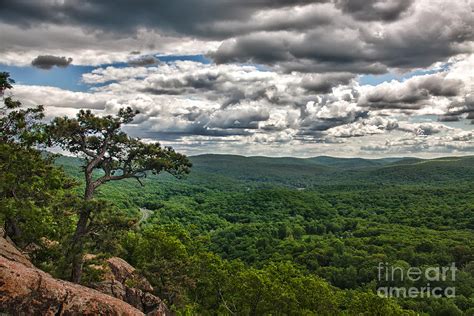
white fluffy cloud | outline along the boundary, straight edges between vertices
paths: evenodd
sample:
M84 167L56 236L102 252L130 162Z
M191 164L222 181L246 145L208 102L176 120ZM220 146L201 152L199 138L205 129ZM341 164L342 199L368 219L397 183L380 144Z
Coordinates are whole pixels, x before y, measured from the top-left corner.
M98 113L115 113L120 107L131 106L141 112L134 123L126 128L131 134L148 139L158 139L192 153L207 151L242 153L252 154L257 147L261 154L281 153L292 154L296 145L306 149L294 154L308 156L315 155L325 150L338 155L353 154L367 155L371 152L380 155L398 153L413 154L416 150L432 155L449 151L467 153L472 150L472 127L462 114L457 122L438 122L438 116L453 110L453 104L464 109L462 103L469 91L469 76L465 76L459 71L472 57L453 61L448 68L435 74L415 76L402 82L395 81L373 86L360 86L350 75L344 84L339 79L340 74L306 74L296 73L286 74L260 69L256 66L203 64L189 61L180 61L148 67L98 68L82 76L85 83L98 86L87 92L74 92L52 87L18 85L14 90L14 94L27 104L46 103L48 117L59 115L71 115L80 108L88 108ZM314 86L327 81L333 86L324 93L314 93ZM390 107L375 106L370 103L381 102L381 97ZM397 106L408 100L413 107ZM314 85L308 90L308 82Z

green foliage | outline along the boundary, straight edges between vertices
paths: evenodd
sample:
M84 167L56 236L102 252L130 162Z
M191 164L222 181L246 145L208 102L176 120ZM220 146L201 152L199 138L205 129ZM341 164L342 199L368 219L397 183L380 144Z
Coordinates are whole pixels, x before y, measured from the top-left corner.
M125 236L122 244L125 252L124 258L138 269L140 269L150 282L154 285L155 289L161 298L165 299L172 304L181 304L185 301L185 288L192 286L192 280L187 274L187 270L190 266L190 259L186 248L177 236L168 233L162 228L155 227L148 228L139 233L131 232Z
M298 269L292 262L271 262L259 269L247 266L238 260L229 261L203 249L199 241L191 240L189 234L175 226L149 225L144 230L128 234L123 238L124 252L122 256L143 272L155 287L157 294L166 299L179 313L204 314L215 313L225 315L239 314L244 315L336 315L340 314L355 315L365 314L370 315L410 315L410 313L401 309L395 302L381 298L368 292L354 291L341 291L321 278Z
M70 225L70 204L66 202L71 194L70 188L76 184L54 165L54 158L50 155L45 156L31 146L44 141L44 125L39 121L44 117L42 105L35 108L21 108L21 103L9 96L5 97L6 91L12 88L14 81L10 78L8 73L0 72L0 94L4 104L0 108L0 222L4 223L5 231L9 237L22 246L30 245L37 251L44 248L46 243L60 240L62 235L66 234Z
M40 152L30 148L26 148L14 143L0 143L0 220L5 223L7 234L17 243L24 246L34 243L43 247L42 242L59 241L67 234L72 223L71 214L72 210L70 189L74 184L61 170L54 166L52 158L43 156Z
M334 177L325 185L319 173L308 177L304 189L290 185L296 171L265 168L273 165L270 158L255 158L233 157L210 156L207 162L200 156L192 157L193 173L180 183L168 177L149 177L143 189L132 182L122 182L118 185L105 188L100 193L129 209L144 207L153 211L151 216L141 227L151 231L168 224L187 232L188 237L182 242L191 258L192 266L199 269L190 276L195 286L181 291L187 293L180 302L174 300L176 308L189 309L202 314L217 310L224 315L234 313L233 304L249 312L254 308L249 302L243 303L252 292L251 285L259 284L259 288L272 288L264 281L269 266L290 264L304 276L324 280L337 290L337 313L352 310L368 314L400 314L400 306L421 313L434 313L438 301L427 299L400 299L388 302L372 293L385 283L377 281L377 264L381 262L408 267L450 265L453 261L460 268L455 282L458 298L445 300L464 312L474 306L472 298L474 277L471 266L474 246L472 239L474 201L472 181L457 181L473 174L472 157L428 160L408 159L364 161L357 168L358 161L337 160L333 162L327 157L323 160ZM298 286L293 284L291 292L301 300L308 296L308 302L300 306L288 304L303 314L311 314L311 293L297 294ZM254 172L253 161L267 176L264 184L245 177L247 167ZM63 159L61 163L74 173L75 168L70 162ZM260 313L264 313L267 302L257 304ZM345 172L345 178L331 167L336 165ZM425 279L417 283L400 285L424 286ZM396 174L385 175L387 169L396 169ZM239 166L243 171L233 174L234 166ZM304 162L296 160L304 172ZM383 173L384 184L377 183ZM410 174L411 181L405 182L406 175ZM288 178L282 179L284 172L288 172ZM420 174L412 170L420 167ZM242 283L247 285L237 292ZM263 159L267 164L257 165ZM189 239L198 243L189 245ZM293 160L284 158L287 164ZM275 159L279 165L283 159Z

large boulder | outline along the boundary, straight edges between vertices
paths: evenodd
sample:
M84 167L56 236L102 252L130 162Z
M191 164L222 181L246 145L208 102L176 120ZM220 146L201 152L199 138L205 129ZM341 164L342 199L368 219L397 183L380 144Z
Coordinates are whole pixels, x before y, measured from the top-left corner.
M134 287L147 292L152 292L153 288L146 278L142 277L136 270L134 267L124 260L118 257L113 257L109 259L108 258L107 263L113 276L112 278L117 281L123 283L133 283Z
M5 236L4 231L0 228L0 314L4 313L16 315L142 315L155 316L170 315L171 313L161 299L150 293L153 289L150 283L143 277L138 274L135 268L122 259L115 257L108 260L108 272L104 281L95 285L94 289L54 278L50 275L34 267L27 255L16 248L12 241Z
M55 279L50 275L34 267L20 251L2 237L0 239L0 312L16 315L144 315L141 311L118 299L87 287L64 281Z
M108 273L105 274L105 280L93 285L95 289L124 301L148 315L169 315L171 314L167 307L160 298L152 294L153 288L149 282L135 270L136 269L123 259L117 257L113 257L107 260L108 269Z

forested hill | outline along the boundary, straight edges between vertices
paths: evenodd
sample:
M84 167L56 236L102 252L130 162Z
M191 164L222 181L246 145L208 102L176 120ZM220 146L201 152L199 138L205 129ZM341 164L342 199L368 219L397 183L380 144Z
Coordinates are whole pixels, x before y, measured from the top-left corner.
M387 184L429 184L470 182L474 177L474 156L448 157L434 159L400 158L367 159L357 158L339 158L324 156L303 159L290 157L276 158L258 156L248 157L233 155L225 155L207 154L191 157L193 168L191 173L184 181L180 180L179 183L199 184L207 186L217 185L222 186L229 185L233 186L238 184L255 186L264 185L281 185L296 188L308 188L338 185L377 186ZM81 162L78 158L62 157L57 160L59 164L63 165L69 173L78 174ZM161 181L177 181L169 177L160 175Z
M293 158L248 157L227 155L202 155L191 157L194 166L193 170L197 176L204 173L218 174L234 179L261 182L274 182L304 187L314 185L350 183L358 184L369 182L404 183L442 181L457 181L470 180L474 174L474 157L470 156L464 157L454 157L425 160L414 158L396 158L374 159L350 158L338 158L323 156L305 159Z
M223 259L222 264L244 264L237 274L229 267L217 268L217 284L224 282L229 288L226 299L250 301L254 299L248 292L255 289L257 285L239 277L251 270L259 274L258 280L269 273L268 285L257 287L270 296L268 311L283 300L275 293L275 288L284 289L286 297L305 298L310 294L297 294L303 288L280 280L281 270L276 274L270 273L274 266L289 265L295 273L290 282L297 282L299 276L322 278L343 295L342 302L349 296L368 292L373 293L384 283L377 279L377 265L382 261L398 266L446 266L454 262L460 271L456 278L457 299L414 299L402 298L395 300L402 308L415 311L419 315L471 315L474 310L473 286L474 274L473 214L474 210L474 156L450 157L435 159L398 158L374 159L319 157L305 159L291 158L248 157L228 155L202 155L191 157L193 167L190 175L180 181L165 174L147 177L142 187L133 179L109 183L101 188L98 197L110 201L138 221L143 217L143 209L149 210L146 221L140 221L143 232L154 232L142 238L145 243L157 232L164 234L150 244L150 249L126 252L123 258L148 273L158 267L161 272L176 277L158 293L164 298L170 290L173 294L189 290L183 284L183 277L190 277L187 271L203 263L203 251ZM69 173L81 181L81 162L78 158L60 157L57 161ZM186 249L193 255L170 256L168 252L178 246L165 247L163 238L169 234L178 236L180 249ZM208 285L210 273L191 277L200 284L190 297L198 297L203 293L213 293ZM200 310L212 312L215 308L210 294L198 300ZM365 315L405 315L407 313L367 312L369 305L363 305ZM149 265L144 253L156 253L159 264ZM356 315L354 307L340 303ZM421 281L412 285L420 287L426 284ZM206 267L200 273L216 267L212 260L212 268ZM183 262L189 262L181 270L177 269ZM348 302L358 302L356 298L350 298ZM404 285L397 281L392 286ZM242 294L236 288L242 288Z

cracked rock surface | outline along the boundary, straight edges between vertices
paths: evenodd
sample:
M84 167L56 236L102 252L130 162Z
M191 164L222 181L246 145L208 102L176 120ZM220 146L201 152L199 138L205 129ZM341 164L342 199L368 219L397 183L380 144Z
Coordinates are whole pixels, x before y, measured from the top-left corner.
M153 315L172 315L172 314L161 300L160 298L152 294L153 288L146 278L145 278L138 273L135 268L123 259L116 257L112 257L107 260L108 270L104 281L94 284L93 287L102 292L120 299L124 301L150 316ZM133 283L133 287L129 285Z
M121 300L87 287L56 279L50 275L34 267L28 259L23 254L4 238L0 236L0 312L15 315L145 315L141 311Z

